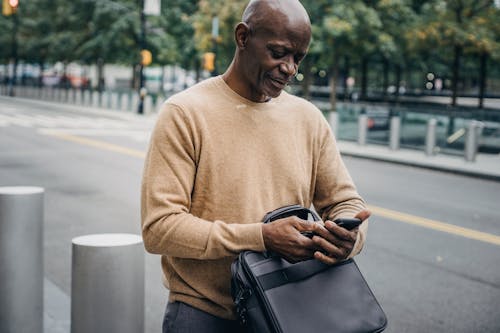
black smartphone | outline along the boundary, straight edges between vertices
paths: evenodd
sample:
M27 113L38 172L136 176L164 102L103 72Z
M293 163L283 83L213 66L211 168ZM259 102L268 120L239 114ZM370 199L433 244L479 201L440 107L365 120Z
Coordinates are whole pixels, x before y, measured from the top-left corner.
M333 221L333 222L342 227L348 230L352 230L353 229L361 224L361 220L357 218L339 218Z

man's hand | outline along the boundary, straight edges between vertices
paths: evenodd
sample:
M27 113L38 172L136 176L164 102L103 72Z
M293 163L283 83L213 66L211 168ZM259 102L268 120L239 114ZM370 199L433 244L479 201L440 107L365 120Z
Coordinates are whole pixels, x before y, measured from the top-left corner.
M262 225L262 231L265 245L267 250L277 253L289 262L293 263L314 258L327 264L333 264L347 258L351 252L357 239L358 227L350 231L338 226L331 221L326 221L325 224L303 220L295 216L292 216ZM367 210L363 210L355 216L363 221L367 219L371 213ZM300 232L311 232L315 235L310 239Z
M262 232L266 249L278 254L286 260L293 263L313 258L314 253L317 249L315 243L309 238L300 233L303 232L315 232L317 223L303 220L295 216L289 217L277 220L271 223L262 224Z
M314 258L327 264L333 264L347 258L352 251L356 241L359 228L359 226L351 230L348 230L335 224L334 222L327 220L325 223L325 230L316 231L316 235L312 239L318 248L322 249L314 253ZM359 219L362 221L366 220L371 214L369 210L362 210L354 217Z

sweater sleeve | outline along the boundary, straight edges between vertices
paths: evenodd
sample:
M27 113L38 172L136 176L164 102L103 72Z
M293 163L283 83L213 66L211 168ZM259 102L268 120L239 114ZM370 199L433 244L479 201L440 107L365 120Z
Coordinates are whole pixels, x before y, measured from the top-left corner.
M364 201L358 193L351 177L342 159L335 140L334 136L325 120L321 127L322 136L320 146L320 152L317 164L315 189L314 196L314 205L320 214L323 220L332 220L343 217L353 217L360 211L366 208ZM361 251L365 241L368 225L366 220L360 226L357 240L350 257L354 256Z
M197 161L196 153L199 148L199 137L192 120L184 114L183 110L176 105L166 103L162 110L153 131L147 156L145 162L141 192L141 202L142 234L146 250L152 253L182 258L201 259L215 259L235 255L244 250L262 251L265 249L262 234L261 223L239 224L232 224L221 221L208 221L190 214L192 188L196 179Z

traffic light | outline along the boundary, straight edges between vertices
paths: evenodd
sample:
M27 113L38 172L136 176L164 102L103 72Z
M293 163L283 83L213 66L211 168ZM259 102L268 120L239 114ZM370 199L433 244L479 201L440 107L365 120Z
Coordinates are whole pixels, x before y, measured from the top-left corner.
M211 52L205 52L203 56L203 68L208 71L212 73L215 69L215 53Z
M151 64L152 62L152 53L148 50L144 49L142 50L141 51L141 63L143 66L147 66Z
M2 14L5 16L9 16L15 14L19 5L19 0L3 0L2 3Z

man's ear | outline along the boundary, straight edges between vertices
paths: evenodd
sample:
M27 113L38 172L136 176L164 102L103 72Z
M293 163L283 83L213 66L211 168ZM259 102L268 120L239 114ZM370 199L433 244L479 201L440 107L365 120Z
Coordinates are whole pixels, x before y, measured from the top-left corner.
M241 22L236 26L235 31L235 40L238 48L241 49L245 49L249 38L250 33L250 29L248 25L243 22Z

